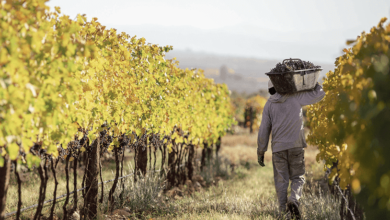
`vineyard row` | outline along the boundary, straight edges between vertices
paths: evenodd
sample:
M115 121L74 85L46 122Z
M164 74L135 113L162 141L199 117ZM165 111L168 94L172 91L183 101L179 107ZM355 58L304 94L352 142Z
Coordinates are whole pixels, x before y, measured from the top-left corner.
M0 175L5 179L0 184L0 220L4 215L10 168L10 164L14 163L16 174L20 166L37 167L41 181L38 206L34 219L39 219L45 196L49 169L51 169L56 182L55 169L59 160L64 159L67 180L69 176L69 163L73 163L76 168L81 154L86 165L83 181L83 185L88 186L84 196L85 204L89 204L87 217L96 216L96 198L98 194L96 174L101 173L100 155L106 153L113 153L117 164L116 173L119 177L119 163L123 163L123 149L130 146L136 154L136 171L145 174L147 159L147 147L161 148L164 156L168 154L168 164L179 163L186 155L189 161L193 146L214 145L228 130L234 122L228 88L223 84L215 84L213 80L205 78L202 70L179 69L177 60L164 60L165 53L170 51L173 47L148 44L144 38L131 37L125 33L119 33L114 29L107 29L94 18L88 22L86 16L78 15L76 21L62 14L57 6L54 12L50 11L44 0L29 0L25 1L8 1L0 3ZM184 179L183 172L170 167L167 177L170 185L176 185L175 179ZM118 181L116 179L109 194L110 202ZM67 212L66 207L69 201L68 195L64 207L65 217ZM192 168L188 167L188 177L192 175ZM77 192L72 203L77 204Z

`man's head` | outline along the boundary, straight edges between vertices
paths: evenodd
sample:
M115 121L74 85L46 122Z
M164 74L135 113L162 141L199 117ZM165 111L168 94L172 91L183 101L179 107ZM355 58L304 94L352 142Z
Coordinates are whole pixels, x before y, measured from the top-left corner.
M268 82L268 90L271 95L273 95L277 92L276 91L270 79Z

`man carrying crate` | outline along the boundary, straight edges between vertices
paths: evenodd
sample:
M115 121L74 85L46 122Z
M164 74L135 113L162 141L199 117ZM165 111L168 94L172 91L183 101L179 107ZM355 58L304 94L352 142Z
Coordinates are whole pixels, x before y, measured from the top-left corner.
M319 102L324 98L325 94L321 86L317 83L313 90L309 91L304 91L282 95L277 93L271 81L268 81L268 88L271 95L264 107L262 115L262 120L258 135L258 147L257 151L258 157L258 163L264 168L264 154L268 148L268 144L271 131L272 131L272 161L273 165L275 186L279 204L279 211L283 214L287 214L286 204L292 216L297 219L301 219L299 208L299 200L302 194L303 186L305 182L304 173L305 175L304 148L307 146L304 134L303 125L303 121L302 106L309 105ZM289 180L291 180L291 196L287 200L287 191L289 184Z

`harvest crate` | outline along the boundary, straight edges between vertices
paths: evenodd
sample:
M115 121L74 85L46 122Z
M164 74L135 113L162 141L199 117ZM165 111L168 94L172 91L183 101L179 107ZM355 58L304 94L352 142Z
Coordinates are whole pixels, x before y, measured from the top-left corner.
M270 78L270 79L273 84L276 91L281 94L298 92L299 91L310 90L314 88L318 79L321 68L316 68L314 69L309 69L295 70L287 72L272 72L266 73ZM300 61L304 64L300 59L284 59L283 63L287 60L296 60Z

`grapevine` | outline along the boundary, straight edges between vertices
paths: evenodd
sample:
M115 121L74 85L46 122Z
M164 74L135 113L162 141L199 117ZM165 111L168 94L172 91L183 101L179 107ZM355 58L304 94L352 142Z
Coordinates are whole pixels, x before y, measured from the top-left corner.
M96 211L95 200L98 188L98 176L93 176L99 173L102 184L100 202L103 202L103 185L100 156L113 153L116 161L116 176L109 194L109 200L112 209L114 203L113 196L123 165L125 148L133 150L136 156L135 173L146 173L148 154L150 170L152 166L151 154L153 145L155 155L158 148L163 152L163 163L169 154L168 164L173 172L187 154L189 145L194 151L194 145L202 146L206 142L208 146L218 142L234 122L228 88L223 84L215 84L213 80L205 77L202 70L179 69L177 60L165 60L165 53L172 50L172 46L160 46L146 43L145 39L107 28L99 23L97 17L88 21L86 15L78 15L75 21L62 14L60 8L56 7L53 13L43 0L28 0L23 2L15 1L5 1L0 6L0 169L11 160L16 164L25 164L30 168L37 168L41 177L40 194L36 216L40 217L45 197L49 165L56 182L54 196L58 185L55 170L59 160L65 161L66 184L67 194L63 205L64 219L70 212L67 208L70 194L69 185L69 162L73 162L74 189L77 185L76 170L78 162L84 162L85 168L82 184L83 188L84 206L80 211L87 210L85 214L92 218ZM176 184L185 179L184 169L177 169L181 177L173 175L169 182ZM76 210L78 201L75 190L72 210ZM54 217L55 201L49 215ZM177 153L179 158L172 160ZM164 162L161 166L163 176Z
M89 149L85 144L87 139L91 141L101 138L103 152L111 151L114 146L119 146L119 137L127 143L135 140L133 132L138 136L148 133L159 133L161 138L176 126L189 134L187 139L199 144L204 142L215 143L219 137L223 135L234 121L231 115L232 111L228 91L226 85L219 85L204 77L202 70L183 70L178 68L176 60L164 60L164 54L173 48L146 44L144 38L139 39L103 26L94 18L88 23L85 16L78 16L76 21L71 20L66 16L60 16L60 9L56 7L56 12L50 12L42 0L36 7L30 0L24 6L15 2L3 4L1 13L8 13L12 16L24 7L25 16L36 19L37 26L26 26L23 19L16 25L2 32L2 45L5 49L1 56L2 87L0 92L3 100L1 104L0 146L4 146L13 161L18 158L19 146L15 143L20 143L28 153L34 142L39 142L47 153L56 157L63 153L60 145L84 151ZM18 38L19 48L25 48L26 52L20 53L14 50L6 39ZM30 69L24 72L14 66L15 62ZM3 16L1 22L6 26L10 26L8 18ZM45 65L29 65L30 59ZM48 54L47 50L52 48L59 54ZM25 39L30 36L36 37L31 43ZM178 140L183 141L183 137L174 135ZM44 103L51 103L47 110ZM105 130L102 123L111 128ZM38 35L32 32L39 29ZM21 29L23 36L17 30ZM37 13L42 9L44 13ZM27 160L32 160L30 155Z
M390 24L383 26L387 18L383 18L376 27L372 28L368 34L364 32L355 40L346 42L353 47L343 50L344 54L336 59L336 69L327 73L323 83L323 87L326 95L323 101L309 107L307 112L309 120L310 132L308 139L309 143L317 145L320 152L317 156L317 161L324 160L326 168L331 168L337 161L337 167L333 169L330 175L331 179L338 177L342 188L350 186L363 206L369 219L384 219L389 218L390 208L389 204L390 194L390 164L386 157L390 154L388 146L390 136L384 132L388 127L390 111L389 69L390 49Z

